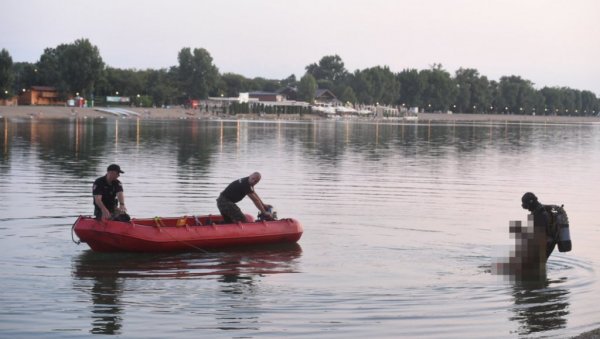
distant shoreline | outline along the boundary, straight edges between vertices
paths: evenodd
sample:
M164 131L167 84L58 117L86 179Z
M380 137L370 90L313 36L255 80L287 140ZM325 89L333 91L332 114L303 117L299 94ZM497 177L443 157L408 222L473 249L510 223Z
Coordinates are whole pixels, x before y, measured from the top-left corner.
M419 122L423 123L429 120L434 121L450 121L473 122L513 122L546 123L569 124L588 123L600 123L600 117L566 116L544 116L522 115L492 114L471 114L457 113L453 114L435 113L419 113L418 116Z
M467 114L457 113L453 114L437 113L418 113L418 123L470 122L511 123L521 122L536 123L575 124L600 123L600 117L564 116L543 116L521 115L489 114ZM238 119L247 119L251 120L258 119L305 120L326 119L320 116L312 114L305 114L301 116L297 114L267 114L263 115L249 114L228 115L211 113L194 109L187 109L179 107L173 108L150 108L124 107L124 109L137 113L138 116L131 115L129 118L133 119L138 118L146 120L191 119L217 119L221 118ZM59 119L82 118L116 118L112 114L98 111L92 108L53 106L0 106L0 117L11 119L27 118L32 119ZM373 118L361 118L368 121L373 121ZM384 118L377 121L389 121Z

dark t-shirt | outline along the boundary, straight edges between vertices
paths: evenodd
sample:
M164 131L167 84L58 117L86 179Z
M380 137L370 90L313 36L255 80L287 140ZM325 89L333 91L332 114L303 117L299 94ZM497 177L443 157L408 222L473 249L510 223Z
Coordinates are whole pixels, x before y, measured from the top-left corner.
M116 197L118 192L123 192L122 184L119 180L115 179L112 183L108 183L106 176L103 176L96 179L93 185L93 196L102 195L102 202L111 213L114 212L117 202ZM94 200L94 205L95 209L94 214L98 217L102 215L101 209L96 204Z
M231 202L236 203L242 200L248 193L254 192L253 187L249 182L249 177L245 177L234 181L228 185L224 191L220 194Z

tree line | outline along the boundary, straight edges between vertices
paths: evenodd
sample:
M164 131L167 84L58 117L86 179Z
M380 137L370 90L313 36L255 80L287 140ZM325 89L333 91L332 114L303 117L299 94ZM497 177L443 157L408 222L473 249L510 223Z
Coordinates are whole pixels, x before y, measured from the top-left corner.
M298 80L293 74L284 79L249 78L233 73L220 73L209 52L202 48L182 48L177 55L178 64L169 68L140 70L114 68L105 64L98 48L87 39L80 39L71 43L45 49L36 63L13 62L9 52L5 49L0 50L0 97L9 98L34 85L51 86L57 88L63 99L78 95L101 104L106 96L129 96L133 104L146 107L184 104L192 99L205 99L210 96L236 97L241 92L261 91L276 92L286 88L293 88L291 99L313 102L317 89L329 89L343 104L386 105L404 107L418 107L427 112L443 112L552 115L596 115L600 110L600 100L592 91L572 89L567 87L544 87L538 90L531 81L515 75L501 77L498 81L490 80L475 69L462 67L452 75L438 63L425 70L407 69L395 73L386 66L377 66L351 72L346 69L343 60L337 55L324 56L320 60L305 67L306 73ZM245 109L243 104L234 111Z

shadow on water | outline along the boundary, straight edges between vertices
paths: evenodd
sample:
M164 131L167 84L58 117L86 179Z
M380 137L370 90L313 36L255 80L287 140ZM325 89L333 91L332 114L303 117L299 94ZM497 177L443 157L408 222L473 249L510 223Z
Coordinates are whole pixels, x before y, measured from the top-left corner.
M238 295L251 292L257 283L256 277L284 273L297 273L297 259L303 254L299 244L283 244L257 248L239 248L226 252L206 253L144 254L110 253L99 253L87 250L72 260L72 272L74 289L89 293L92 301L91 318L92 322L90 333L97 334L121 334L125 304L122 300L126 292L131 294L131 290L125 290L124 285L127 280L136 279L163 279L167 281L175 279L197 279L216 280L219 286L218 290L225 295ZM85 282L92 281L91 287Z

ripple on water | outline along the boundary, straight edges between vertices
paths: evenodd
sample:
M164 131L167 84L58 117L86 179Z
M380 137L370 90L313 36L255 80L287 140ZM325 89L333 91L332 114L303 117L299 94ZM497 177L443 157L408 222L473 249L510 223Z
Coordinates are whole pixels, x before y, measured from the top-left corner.
M200 328L206 336L279 337L292 335L340 337L567 337L597 323L598 284L594 281L597 254L592 239L597 238L594 194L600 189L593 179L600 166L599 129L546 126L434 126L321 122L293 124L228 121L145 122L104 120L83 124L75 137L73 123L39 124L31 130L29 120L11 126L4 158L0 159L0 238L2 249L0 290L5 336L30 337L56 329L57 338L72 328L83 333L115 334L130 337L196 337ZM215 198L229 182L258 169L264 176L257 190L262 198L276 207L281 217L297 217L306 228L298 249L262 249L164 255L95 253L70 243L69 229L78 214L91 214L91 182L105 171L108 160L118 162L126 172L123 177L130 214L140 216L216 213ZM507 221L524 216L519 200L524 190L533 190L547 201L567 204L579 248L568 254L555 253L549 260L545 278L532 283L506 279L490 274L489 246L507 240ZM252 215L255 208L247 198L239 204ZM544 171L534 176L530 171L545 163Z

